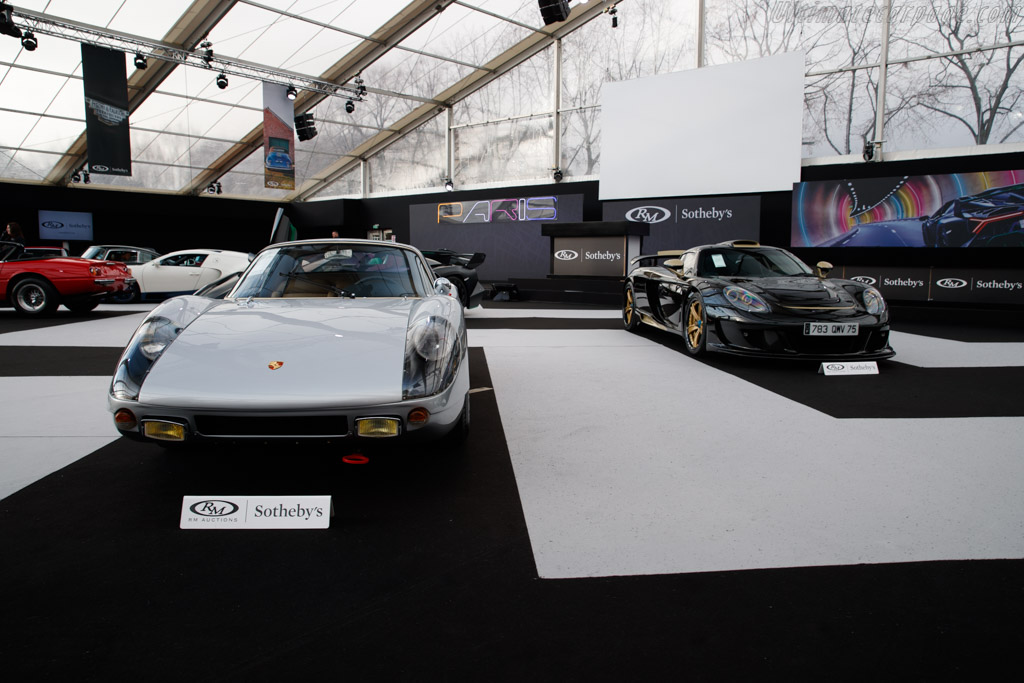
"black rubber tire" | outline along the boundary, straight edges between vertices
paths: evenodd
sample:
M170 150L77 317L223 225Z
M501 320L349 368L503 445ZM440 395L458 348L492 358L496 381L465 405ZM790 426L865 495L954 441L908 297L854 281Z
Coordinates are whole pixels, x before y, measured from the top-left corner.
M697 357L702 355L706 352L707 324L706 312L701 295L697 292L692 292L687 299L685 308L682 314L682 333L686 350L691 356Z
M468 391L465 397L463 409L461 413L458 421L452 430L443 438L443 445L446 450L451 449L458 449L468 438L470 431L471 416L470 403L470 395Z
M624 292L624 301L623 305L622 318L624 329L632 332L637 330L641 324L640 316L636 308L636 303L634 289L632 283L627 283Z
M111 303L124 304L134 303L140 299L140 290L138 284L132 284L127 292L122 291L111 295L107 298Z
M99 302L95 300L88 300L90 301L68 302L64 304L73 314L85 314L90 312L96 308L99 304Z
M448 279L456 289L458 297L465 308L469 308L469 295L466 284L462 278L458 277L449 277Z
M11 303L19 314L29 316L44 316L52 314L60 305L59 296L55 288L48 282L40 278L31 277L18 281L11 290L10 295Z

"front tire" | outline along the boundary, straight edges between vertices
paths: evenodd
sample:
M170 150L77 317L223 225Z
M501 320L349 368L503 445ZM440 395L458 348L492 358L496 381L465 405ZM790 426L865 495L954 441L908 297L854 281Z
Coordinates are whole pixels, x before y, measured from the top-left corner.
M57 290L45 280L37 278L27 278L18 282L12 289L10 298L14 307L19 314L30 316L43 316L52 314L60 304Z
M73 314L84 314L92 311L98 306L99 302L95 300L86 300L88 301L68 302L64 304Z
M702 298L698 292L692 292L687 299L683 322L683 335L687 352L692 356L697 357L702 355L706 352L707 322L706 312Z
M641 323L639 313L636 307L636 299L632 283L627 283L624 295L625 300L623 306L622 319L625 330L635 332L639 327Z

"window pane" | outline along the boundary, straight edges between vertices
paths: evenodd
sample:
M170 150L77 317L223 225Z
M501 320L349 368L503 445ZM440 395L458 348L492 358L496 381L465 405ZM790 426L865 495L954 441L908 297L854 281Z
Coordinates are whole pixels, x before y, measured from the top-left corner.
M562 113L562 150L560 167L566 177L595 175L600 172L601 112L599 106L575 111Z
M998 2L983 0L893 0L891 19L890 60L999 45L1024 38L1024 4L1019 0L1005 0Z
M805 82L805 105L803 123L803 157L843 155L862 152L865 139L874 139L875 101L878 73L877 68L808 77Z
M369 160L370 184L369 193L393 192L435 187L440 188L443 184L446 162L444 122L447 116L439 116L413 131Z
M456 129L454 138L455 172L455 184L459 187L483 183L543 179L550 179L553 156L553 116L543 116Z
M706 47L706 64L717 64L740 61L800 50L805 51L808 72L878 62L881 39L880 4L877 0L840 0L821 2L779 2L775 0L707 0Z
M1024 141L1024 116L1020 111L1024 89L1024 74L1014 63L1024 51L1022 47L969 54L963 57L942 58L891 66L887 77L885 151L1019 142Z

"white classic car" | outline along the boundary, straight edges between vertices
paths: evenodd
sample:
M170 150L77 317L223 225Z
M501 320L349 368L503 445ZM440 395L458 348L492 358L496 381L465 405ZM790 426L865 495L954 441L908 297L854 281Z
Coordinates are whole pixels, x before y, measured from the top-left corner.
M152 310L130 340L119 362L109 390L109 408L122 435L167 445L221 439L357 439L459 440L467 434L470 422L468 353L463 308L452 285L445 278L435 278L421 253L411 246L367 240L313 240L276 244L261 251L224 300L187 295L167 300Z
M211 249L189 249L170 253L141 264L132 266L131 271L137 282L141 298L157 300L180 294L189 294L230 274L242 272L248 265L252 255L240 252Z

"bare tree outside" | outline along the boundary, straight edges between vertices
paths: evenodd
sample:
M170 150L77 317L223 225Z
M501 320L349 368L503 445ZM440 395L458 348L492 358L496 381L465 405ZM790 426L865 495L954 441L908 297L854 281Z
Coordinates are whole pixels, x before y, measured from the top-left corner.
M931 54L939 56L927 61L895 64L890 68L890 88L887 94L887 117L893 118L892 136L905 139L901 146L944 146L963 143L979 145L1021 141L1024 116L1020 111L1024 89L1024 74L1020 69L1024 56L1024 46L1008 46L1012 41L1024 38L1024 1L983 2L979 0L918 0L905 4L904 9L913 8L920 20L905 32L894 31L893 53L910 58Z

